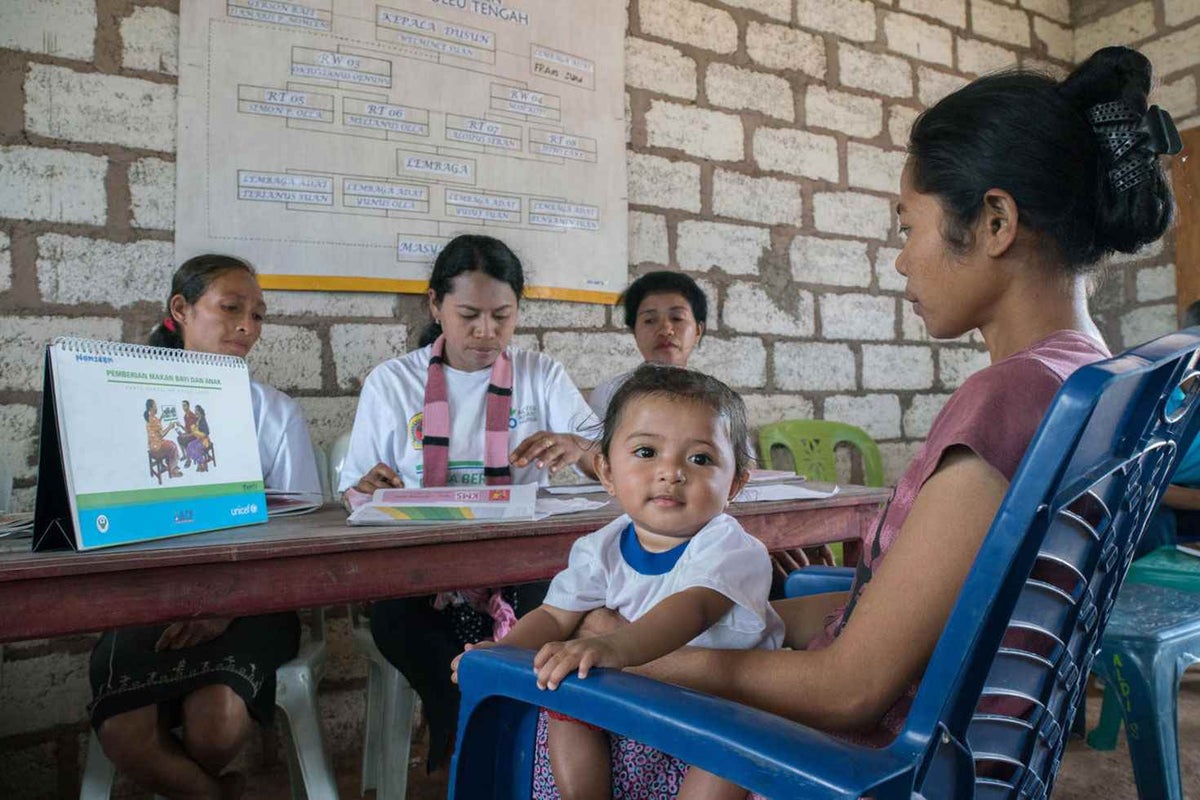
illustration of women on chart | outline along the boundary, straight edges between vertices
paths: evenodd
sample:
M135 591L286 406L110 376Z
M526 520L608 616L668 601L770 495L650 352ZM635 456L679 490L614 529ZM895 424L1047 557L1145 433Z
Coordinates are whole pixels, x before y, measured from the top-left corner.
M178 426L178 421L173 421L164 426L159 417L157 403L150 397L146 402L144 414L148 443L148 452L152 459L165 461L169 477L181 477L182 473L178 467L179 453L175 443L165 439L165 436Z
M187 458L196 464L197 472L204 472L208 471L209 462L213 460L213 453L209 427L204 408L197 404L189 422L185 415L185 422L188 426L189 441L187 448Z

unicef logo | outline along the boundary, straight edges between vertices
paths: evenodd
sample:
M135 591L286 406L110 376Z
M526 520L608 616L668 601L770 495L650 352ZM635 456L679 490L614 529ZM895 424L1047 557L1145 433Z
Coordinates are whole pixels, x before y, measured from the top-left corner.
M245 505L231 508L229 513L233 516L254 515L258 513L259 508L256 502Z
M257 514L259 509L256 503L250 503L250 514Z
M103 534L109 530L109 521L106 515L101 514L97 516L95 523L98 531Z

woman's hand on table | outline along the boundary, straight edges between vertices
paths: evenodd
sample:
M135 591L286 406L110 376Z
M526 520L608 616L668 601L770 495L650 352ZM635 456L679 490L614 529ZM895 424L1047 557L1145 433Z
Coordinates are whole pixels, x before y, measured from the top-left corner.
M547 468L551 474L579 462L591 453L592 442L577 435L540 431L530 436L514 449L510 457L510 462L519 467L523 467L535 462L538 469ZM586 462L588 467L591 463L590 456Z
M354 488L358 491L367 494L373 494L377 489L400 488L404 487L403 481L393 469L386 464L379 462L364 475L360 479Z
M196 620L172 623L164 630L155 646L155 651L174 650L195 646L212 640L223 634L233 620L228 619L216 619Z

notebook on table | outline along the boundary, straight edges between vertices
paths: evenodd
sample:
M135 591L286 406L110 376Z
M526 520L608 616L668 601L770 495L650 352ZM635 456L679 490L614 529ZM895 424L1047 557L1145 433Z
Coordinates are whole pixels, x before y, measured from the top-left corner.
M84 550L265 522L267 514L246 363L238 357L73 338L59 338L46 350L33 550L71 549Z

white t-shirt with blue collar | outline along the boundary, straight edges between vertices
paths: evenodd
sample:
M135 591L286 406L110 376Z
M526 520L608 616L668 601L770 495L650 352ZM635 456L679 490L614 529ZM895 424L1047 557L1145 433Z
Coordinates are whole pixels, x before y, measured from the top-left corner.
M772 573L771 561L764 545L746 532L733 517L721 513L687 541L667 551L654 553L645 550L637 539L629 515L623 515L601 529L574 542L567 567L553 579L544 603L567 611L582 612L604 607L615 610L628 620L635 621L667 597L690 588L705 587L730 598L734 605L717 623L688 643L692 646L720 649L778 649L783 643L784 623L768 602Z
M424 397L432 346L427 346L377 365L364 382L338 491L343 493L379 462L390 465L408 487L421 487ZM509 424L509 452L538 430L577 434L589 439L599 438L599 423L561 364L544 353L508 348L513 364L513 390ZM484 485L483 469L487 387L491 378L491 368L468 373L445 366L451 421L448 485ZM511 466L513 484L548 482L548 472L532 463L524 467Z

